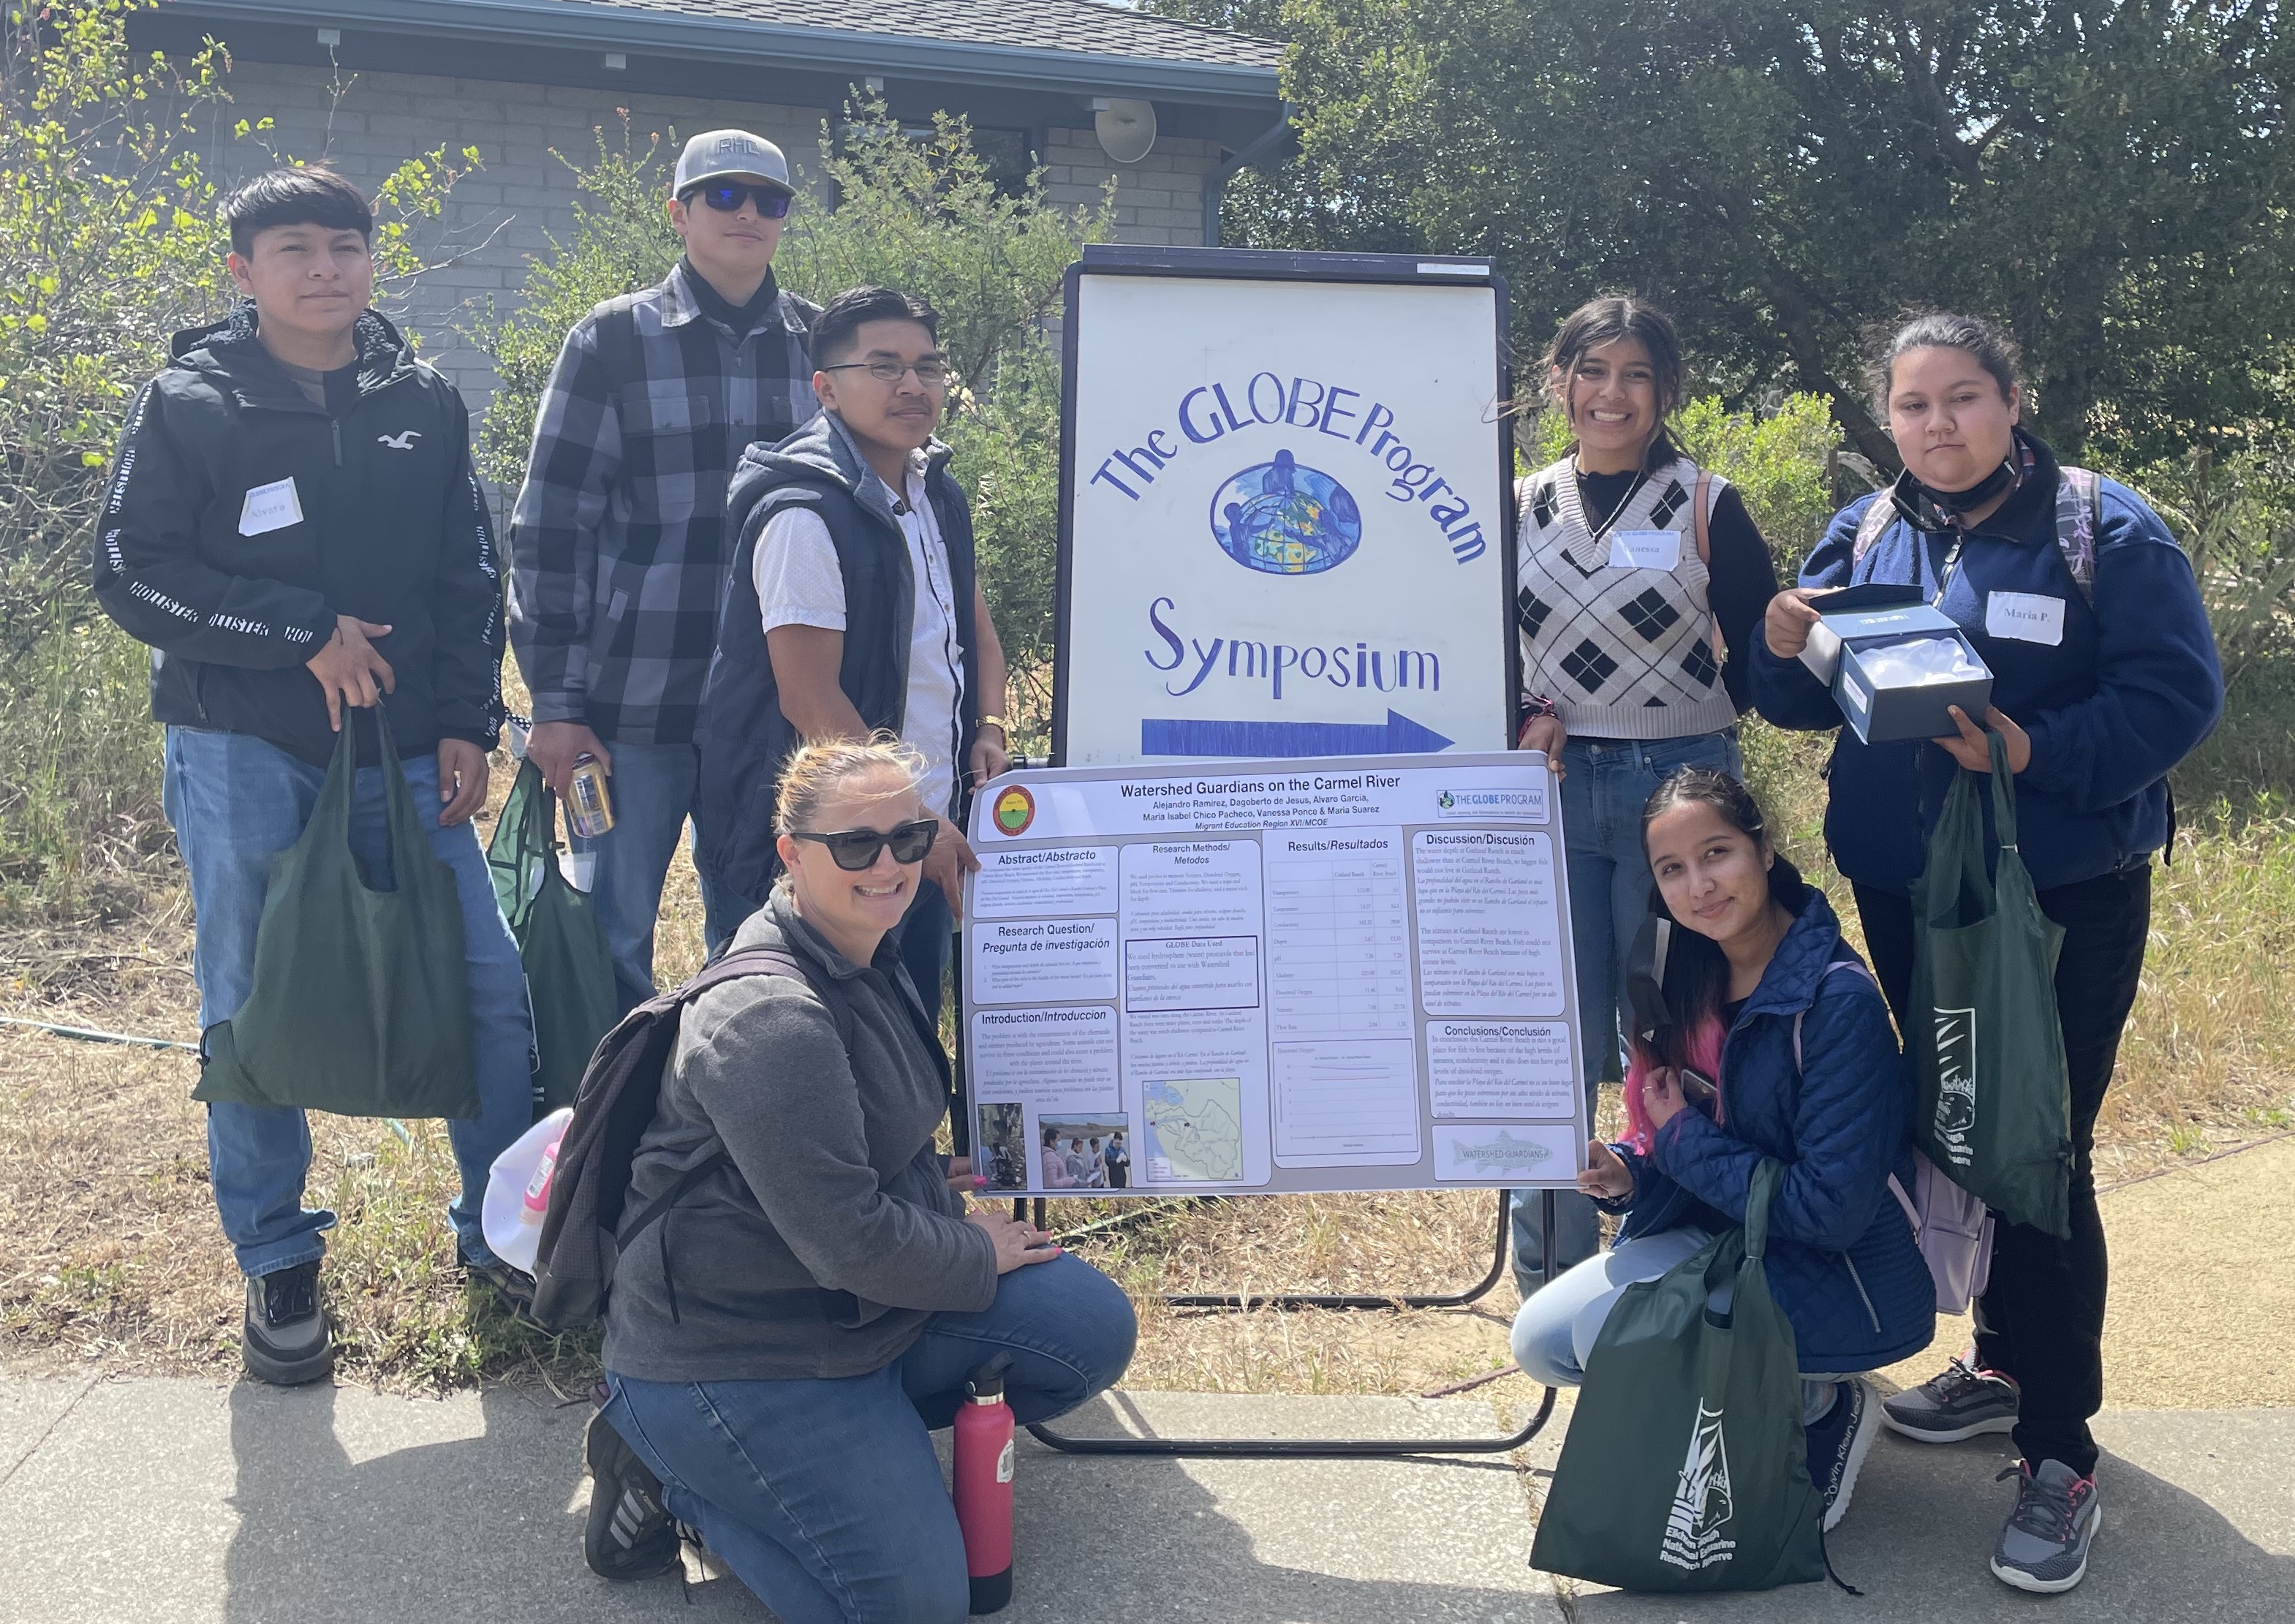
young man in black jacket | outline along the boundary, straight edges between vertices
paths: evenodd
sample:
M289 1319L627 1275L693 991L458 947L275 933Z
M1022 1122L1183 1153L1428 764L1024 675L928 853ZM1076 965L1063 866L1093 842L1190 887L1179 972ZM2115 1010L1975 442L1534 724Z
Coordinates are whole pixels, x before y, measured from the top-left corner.
M699 761L696 853L717 883L751 910L762 905L779 870L772 820L780 766L796 744L892 730L922 757L924 804L943 825L923 869L926 879L900 928L900 952L927 1011L937 1015L963 872L978 865L958 827L970 790L1006 770L1006 665L976 572L969 511L935 431L944 408L950 371L937 347L935 313L913 297L880 287L840 293L817 316L812 334L813 386L823 410L779 446L750 445L728 493L728 528L739 536L697 730Z
M176 336L172 363L144 387L131 408L94 550L94 590L110 615L152 649L152 713L167 728L164 798L192 885L202 1031L231 1018L251 993L257 935L274 859L302 836L344 726L360 749L351 843L365 862L388 874L378 730L356 713L386 709L404 775L461 898L481 1117L450 1124L463 1189L449 1211L462 1265L507 1289L517 1277L486 1248L478 1217L489 1166L530 1119L529 1020L521 969L469 818L483 803L502 713L502 594L487 511L470 459L468 413L457 391L371 308L372 212L356 188L327 170L291 167L257 176L225 201L233 279L245 298L224 322ZM249 1283L241 1353L249 1374L281 1383L315 1380L331 1369L333 1351L316 1290L322 1237L335 1215L302 1205L312 1144L301 1111L216 1102L208 1117L211 1176L222 1222Z

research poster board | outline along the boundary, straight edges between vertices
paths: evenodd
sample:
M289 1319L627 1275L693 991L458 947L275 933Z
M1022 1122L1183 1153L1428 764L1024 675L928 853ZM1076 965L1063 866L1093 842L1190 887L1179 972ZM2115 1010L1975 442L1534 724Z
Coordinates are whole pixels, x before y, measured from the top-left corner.
M1518 686L1518 652L1509 609L1514 575L1505 285L1484 259L1094 246L1067 276L1053 758L1058 765L1098 765L1157 758L1319 756L1507 748Z
M970 836L982 867L967 882L963 1002L971 1153L992 1195L1222 1195L1571 1185L1588 1141L1558 793L1543 754L1523 752L1171 763L1018 771L976 797Z

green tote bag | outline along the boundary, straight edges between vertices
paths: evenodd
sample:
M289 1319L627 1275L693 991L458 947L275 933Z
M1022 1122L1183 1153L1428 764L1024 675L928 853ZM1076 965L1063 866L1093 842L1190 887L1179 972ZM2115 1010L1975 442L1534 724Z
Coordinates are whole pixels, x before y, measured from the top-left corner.
M559 867L554 798L538 767L529 761L521 766L486 852L495 894L520 951L534 1022L535 1115L573 1104L584 1069L602 1036L620 1016L610 954L592 900L568 882Z
M1917 1145L1941 1172L2012 1222L2030 1225L2059 1237L2068 1236L2071 1154L2068 1074L2054 978L2063 932L2041 912L2034 886L2019 853L2014 787L2001 734L1989 732L1992 771L1957 773L1930 840L1924 871L1912 890L1915 956L1907 1045L1917 1085L1915 1126ZM1981 798L1989 783L1998 847L1989 877Z
M194 1099L316 1109L352 1116L476 1118L479 1106L472 1047L461 910L453 875L433 852L401 768L385 711L350 714L306 828L295 845L275 860L257 932L253 992L236 1015L206 1032L207 1058ZM394 889L374 889L349 843L357 764L353 731L359 715L372 715L379 732Z
M1763 1160L1752 1180L1745 1220L1659 1279L1629 1285L1607 1318L1593 1351L1536 1536L1531 1561L1537 1569L1639 1592L1749 1591L1826 1577L1819 1527L1821 1499L1808 1473L1796 1347L1791 1325L1770 1296L1763 1268L1770 1202L1783 1171L1775 1160ZM1727 1313L1709 1310L1709 1293L1735 1281Z

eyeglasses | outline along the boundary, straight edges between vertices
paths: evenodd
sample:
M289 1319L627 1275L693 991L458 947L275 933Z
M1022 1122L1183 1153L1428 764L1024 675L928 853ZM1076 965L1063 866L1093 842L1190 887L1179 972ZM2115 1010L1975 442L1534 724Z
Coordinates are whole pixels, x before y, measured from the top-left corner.
M794 838L824 845L836 865L845 871L862 871L872 868L881 849L889 848L895 862L906 865L920 862L932 849L937 834L938 821L928 818L901 823L889 831L858 828L835 832L790 831Z
M942 360L931 358L911 364L887 357L869 361L834 364L818 369L824 371L865 369L879 382L897 386L909 372L914 371L920 386L927 389L945 388L952 377L951 369Z
M760 217L776 219L787 216L792 200L792 193L768 184L731 182L712 182L700 186L685 194L689 203L697 196L713 210L729 214L738 212L745 201L754 200Z

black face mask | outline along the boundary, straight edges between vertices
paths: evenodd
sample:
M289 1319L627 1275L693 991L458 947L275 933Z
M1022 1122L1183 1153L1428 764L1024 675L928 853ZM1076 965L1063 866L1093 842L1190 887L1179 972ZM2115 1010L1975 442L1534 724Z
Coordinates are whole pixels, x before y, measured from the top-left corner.
M1899 512L1915 528L1932 535L1956 530L1960 516L1981 507L2014 488L2020 476L2016 455L2013 453L1974 486L1957 492L1939 491L1922 483L1908 472L1901 475L1891 490L1891 499Z

